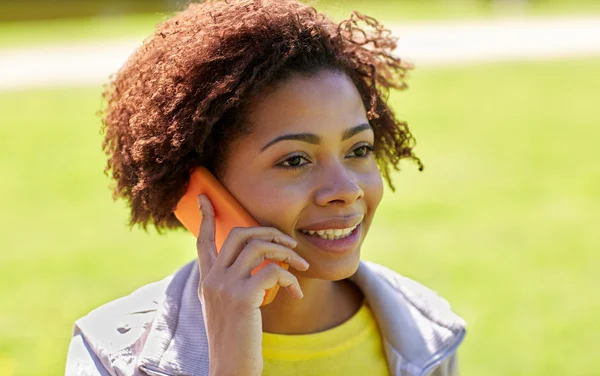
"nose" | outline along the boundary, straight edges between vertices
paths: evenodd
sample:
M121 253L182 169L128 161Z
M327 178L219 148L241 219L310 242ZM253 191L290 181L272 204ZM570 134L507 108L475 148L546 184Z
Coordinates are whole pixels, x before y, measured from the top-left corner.
M358 200L364 198L364 191L358 183L354 173L341 163L335 163L329 168L324 168L319 177L320 188L315 192L315 200L317 205L322 206L326 206L330 204L337 204L343 206L351 206Z

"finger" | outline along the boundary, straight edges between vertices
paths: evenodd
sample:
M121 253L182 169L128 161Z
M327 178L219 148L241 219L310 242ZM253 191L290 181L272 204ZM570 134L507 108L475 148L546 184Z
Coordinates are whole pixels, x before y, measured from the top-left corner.
M225 268L229 267L235 262L246 245L253 239L259 239L264 241L277 243L291 248L295 248L297 243L294 239L276 228L270 227L237 227L232 229L225 240L222 247L217 260L219 267Z
M258 239L251 239L238 258L230 268L238 278L250 278L251 272L264 262L265 259L284 262L296 269L302 271L306 271L309 267L308 262L291 249L285 246L267 241Z
M197 197L201 215L201 222L198 236L196 244L200 273L200 284L202 282L215 263L217 256L215 241L215 230L214 209L209 199L204 195L198 195Z
M259 304L260 305L264 296L264 290L268 290L277 285L285 288L291 296L300 299L304 296L297 279L293 274L274 263L268 265L255 274L250 280L249 278L248 287L251 291L256 293L261 298Z

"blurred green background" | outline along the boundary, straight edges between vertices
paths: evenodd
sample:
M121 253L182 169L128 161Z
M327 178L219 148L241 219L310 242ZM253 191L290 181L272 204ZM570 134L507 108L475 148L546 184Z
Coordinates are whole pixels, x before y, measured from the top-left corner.
M416 151L427 167L421 174L409 163L393 176L397 193L387 190L363 249L363 258L379 262L429 286L449 300L456 312L467 320L469 332L460 351L463 375L599 375L596 355L600 350L600 274L600 173L598 151L600 108L600 57L541 61L470 64L419 68L411 73L409 91L393 94L390 99L400 118L408 120L418 143ZM106 160L101 151L100 121L95 114L101 107L100 85L0 90L0 201L3 215L0 221L0 375L62 375L73 322L99 305L127 294L145 284L165 277L196 256L192 237L182 231L163 235L128 228L126 204L111 201L110 180L102 173ZM32 13L27 21L20 4L14 2L12 22L0 6L0 52L6 48L118 38L144 38L174 3L149 2L146 8L120 9L109 18L99 18L92 9L62 13L70 18L53 19ZM389 24L432 19L488 19L510 16L538 17L577 14L600 15L597 1L516 1L500 5L484 1L418 1L322 2L316 5L339 20L356 8Z

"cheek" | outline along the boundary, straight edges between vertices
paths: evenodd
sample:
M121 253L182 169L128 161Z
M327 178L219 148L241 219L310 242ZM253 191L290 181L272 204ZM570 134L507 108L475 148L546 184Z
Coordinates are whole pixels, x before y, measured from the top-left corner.
M383 180L378 168L375 165L375 168L370 170L370 172L364 175L363 182L363 187L365 195L365 200L370 211L374 212L378 206L383 196L384 187L383 186Z
M239 197L242 204L259 223L262 226L268 226L275 227L285 232L289 229L293 228L298 214L301 210L301 206L304 200L293 187L281 187L268 184L263 185L254 185L244 190L243 194Z

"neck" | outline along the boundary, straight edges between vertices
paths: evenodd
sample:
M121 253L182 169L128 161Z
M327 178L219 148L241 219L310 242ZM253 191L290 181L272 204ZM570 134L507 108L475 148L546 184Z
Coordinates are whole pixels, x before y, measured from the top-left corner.
M348 280L332 281L310 278L297 278L304 295L302 299L294 299L281 287L274 300L266 306L261 307L263 332L281 334L310 334L330 329L343 323L356 313L363 301L363 295L359 288Z

